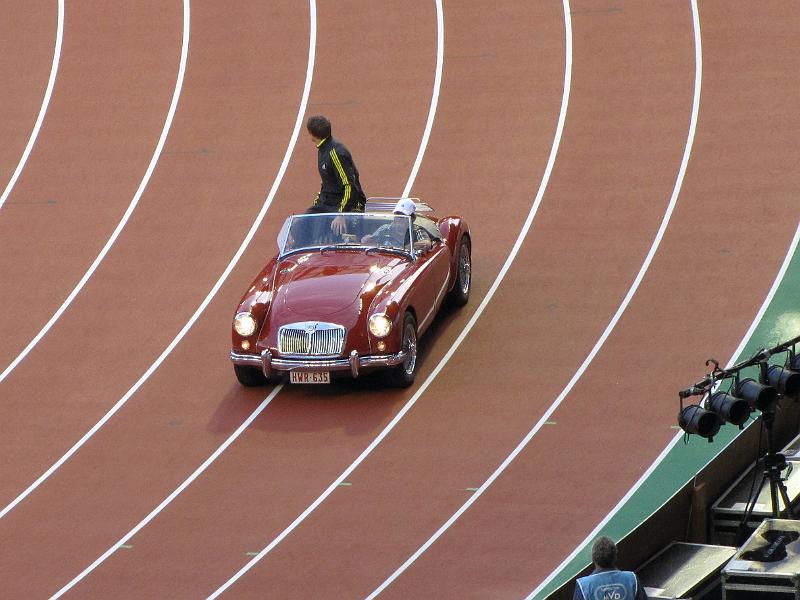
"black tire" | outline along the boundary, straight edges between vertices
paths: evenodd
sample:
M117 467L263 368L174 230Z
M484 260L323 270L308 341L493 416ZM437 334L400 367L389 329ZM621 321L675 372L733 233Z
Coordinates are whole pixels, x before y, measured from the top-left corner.
M253 387L265 385L268 381L261 370L255 368L238 365L233 365L234 367L235 374L240 384L247 387Z
M406 312L403 323L401 349L407 353L406 360L402 363L392 368L388 375L387 380L391 386L404 388L412 385L414 381L417 369L417 324L415 319L411 313Z
M471 285L471 245L468 237L462 237L459 248L456 265L456 281L453 288L449 294L449 299L452 304L456 306L464 306L468 301L470 295Z

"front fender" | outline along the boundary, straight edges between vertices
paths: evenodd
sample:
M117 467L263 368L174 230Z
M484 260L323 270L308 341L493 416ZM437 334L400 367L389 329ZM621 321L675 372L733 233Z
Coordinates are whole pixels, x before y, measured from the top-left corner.
M417 318L416 311L413 301L413 288L416 277L412 274L409 276L396 278L391 284L387 284L374 299L370 307L369 313L366 317L366 325L371 315L383 313L387 315L392 322L392 332L383 340L386 344L385 352L399 352L402 345L402 326L405 313L410 312ZM375 344L380 340L368 333L371 351L376 352Z
M244 349L242 343L246 341L250 346L249 351L255 351L257 342L271 303L275 272L277 260L273 258L256 277L242 297L233 316L241 312L250 312L256 320L257 324L256 330L251 336L245 337L239 335L233 327L231 327L233 349L238 352Z

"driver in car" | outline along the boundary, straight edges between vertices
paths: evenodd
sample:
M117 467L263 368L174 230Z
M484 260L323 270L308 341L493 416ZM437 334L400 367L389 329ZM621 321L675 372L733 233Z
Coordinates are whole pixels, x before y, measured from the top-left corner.
M411 199L403 198L396 205L393 210L393 214L398 215L392 222L381 226L371 234L364 235L361 240L364 244L378 243L382 240L390 241L391 245L401 248L407 246L408 222L405 217L411 217L414 234L414 251L431 247L430 237L424 229L413 223L416 211L416 205Z

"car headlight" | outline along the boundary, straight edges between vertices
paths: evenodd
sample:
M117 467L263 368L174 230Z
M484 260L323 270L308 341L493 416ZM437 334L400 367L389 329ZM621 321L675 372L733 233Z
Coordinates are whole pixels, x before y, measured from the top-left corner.
M376 314L369 318L369 330L372 335L378 338L383 338L388 336L392 328L392 321L384 314Z
M251 313L247 312L241 312L236 314L233 324L235 330L241 337L247 337L251 335L255 332L257 324L255 319Z

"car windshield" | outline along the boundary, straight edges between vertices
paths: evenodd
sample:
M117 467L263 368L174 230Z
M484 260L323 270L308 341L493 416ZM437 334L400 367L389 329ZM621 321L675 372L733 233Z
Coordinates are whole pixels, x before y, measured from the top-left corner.
M373 248L410 254L411 218L407 216L382 213L321 213L289 216L278 237L278 243L281 255L305 249L350 248Z

